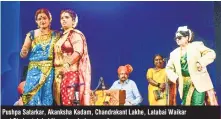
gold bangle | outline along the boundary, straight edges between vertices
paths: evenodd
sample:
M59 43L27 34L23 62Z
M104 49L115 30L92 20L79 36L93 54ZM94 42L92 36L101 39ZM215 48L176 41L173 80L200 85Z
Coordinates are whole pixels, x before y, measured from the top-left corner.
M27 49L29 48L27 46L23 46L22 49L24 48Z
M26 52L26 56L28 53L28 51L26 51L21 50L20 55L20 56L24 56L24 52Z

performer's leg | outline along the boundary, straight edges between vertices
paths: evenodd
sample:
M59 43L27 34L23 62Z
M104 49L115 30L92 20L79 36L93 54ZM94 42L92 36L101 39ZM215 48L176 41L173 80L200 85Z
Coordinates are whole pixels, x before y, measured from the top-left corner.
M69 106L73 105L72 104L72 103L69 98L70 98L69 94L72 92L73 88L69 88L68 86L70 85L70 79L69 74L66 73L64 78L61 83L61 93L62 105Z
M62 103L63 105L67 105L69 106L73 105L75 88L74 85L75 85L79 84L75 82L79 78L77 74L76 76L76 72L68 72L67 74L66 72L64 79L62 80L61 87L61 91Z
M186 101L188 93L190 87L190 83L186 82L184 82L183 87L183 94L182 101L182 105L186 105Z
M47 78L45 83L42 88L41 101L42 99L42 105L47 106L49 106L53 104L53 101L52 92L53 94L52 90L52 86L54 74L54 70L52 69L48 77Z
M205 92L199 92L195 89L192 96L191 105L195 105L200 106L205 104Z

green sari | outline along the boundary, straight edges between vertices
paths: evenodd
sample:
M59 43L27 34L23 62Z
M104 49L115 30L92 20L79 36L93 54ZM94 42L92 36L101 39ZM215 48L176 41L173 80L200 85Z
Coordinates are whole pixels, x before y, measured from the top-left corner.
M204 105L205 101L205 92L198 92L194 86L191 80L191 79L188 69L187 57L187 53L181 57L180 61L181 65L181 69L183 78L183 92L182 105L198 105L196 106Z

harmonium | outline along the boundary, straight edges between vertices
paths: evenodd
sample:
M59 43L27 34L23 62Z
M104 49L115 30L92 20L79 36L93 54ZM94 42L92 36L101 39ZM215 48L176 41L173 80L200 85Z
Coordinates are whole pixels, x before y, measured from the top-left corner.
M90 95L91 95L90 98L91 96L90 101L90 105L95 106L115 106L124 105L126 97L126 93L125 90L99 90L95 91L94 92L92 91Z

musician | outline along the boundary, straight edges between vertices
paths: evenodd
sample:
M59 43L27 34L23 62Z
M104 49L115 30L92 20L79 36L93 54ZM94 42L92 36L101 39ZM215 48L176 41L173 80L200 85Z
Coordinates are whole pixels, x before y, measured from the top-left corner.
M109 90L116 89L121 90L125 90L126 92L126 98L124 106L125 105L139 105L143 100L141 95L138 89L136 84L133 80L129 79L127 78L129 78L129 74L133 71L133 69L131 65L128 64L124 66L120 66L118 69L118 76L119 80L115 81Z

